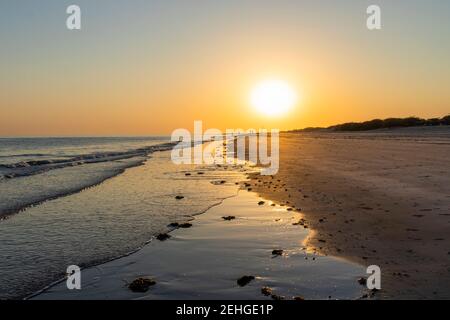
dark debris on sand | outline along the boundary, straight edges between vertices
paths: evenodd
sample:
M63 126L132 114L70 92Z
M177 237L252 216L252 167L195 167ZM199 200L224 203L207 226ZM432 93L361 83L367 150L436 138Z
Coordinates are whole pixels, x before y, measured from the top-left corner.
M173 228L188 228L192 227L192 224L187 222L183 223L173 222L168 225L168 227Z
M358 279L358 283L361 285L366 286L367 282L367 279L363 277L362 277Z
M272 294L271 297L273 300L285 300L285 297L284 296L276 295L277 294Z
M271 296L272 294L272 289L269 287L264 287L261 289L261 293L266 296Z
M269 296L274 300L285 300L285 297L280 295L275 294L272 289L273 288L268 287L264 287L261 289L261 293L265 296L269 297ZM297 301L301 301L306 300L301 296L295 296L291 298Z
M164 241L170 238L171 236L169 234L165 233L160 233L162 234L158 234L156 237L156 239L158 239L160 241Z
M131 291L136 292L147 292L151 285L152 286L156 284L156 283L157 282L152 279L146 278L141 278L143 277L135 279L132 283L130 283L128 287Z
M179 228L188 228L192 227L192 224L190 223L186 223L188 222L179 224Z
M224 220L229 221L236 219L236 217L234 216L225 216L221 218Z
M292 224L294 225L298 225L305 226L306 224L306 220L302 218L303 219L301 219L297 222Z
M281 249L276 249L272 251L272 255L276 256L280 256L284 254L282 253L285 252Z
M254 276L250 276L246 275L242 277L237 280L237 284L242 287L245 286L253 280L256 278Z

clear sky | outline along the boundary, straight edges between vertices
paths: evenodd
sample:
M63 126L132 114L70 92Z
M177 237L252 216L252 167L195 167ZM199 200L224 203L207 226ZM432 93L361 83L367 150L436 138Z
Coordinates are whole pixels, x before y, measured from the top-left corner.
M169 134L176 128L193 128L193 120L202 120L206 128L270 128L289 129L379 118L409 116L432 117L450 114L450 1L446 0L291 0L38 0L1 0L0 5L0 136L119 135ZM255 85L267 78L283 79L302 97L289 113L274 118L257 112L249 104L249 93ZM382 8L382 31L369 31L366 27L366 7L376 3ZM66 30L66 7L71 4L80 5L82 12L82 31Z

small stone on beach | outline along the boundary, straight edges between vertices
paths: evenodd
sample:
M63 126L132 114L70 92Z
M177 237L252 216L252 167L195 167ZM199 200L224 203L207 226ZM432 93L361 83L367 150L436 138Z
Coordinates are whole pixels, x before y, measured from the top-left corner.
M174 198L178 200L184 199L184 196L178 195Z

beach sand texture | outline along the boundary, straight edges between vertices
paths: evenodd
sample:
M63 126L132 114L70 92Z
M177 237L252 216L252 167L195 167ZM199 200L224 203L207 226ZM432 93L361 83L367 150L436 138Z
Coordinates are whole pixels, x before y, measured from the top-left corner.
M382 286L381 297L402 299L417 298L450 298L450 138L448 127L428 135L426 130L417 131L413 129L385 131L371 133L283 134L280 141L280 171L275 177L252 175L250 188L266 198L301 209L309 226L314 230L306 244L325 254L336 255L359 263L364 266L375 264L382 268Z

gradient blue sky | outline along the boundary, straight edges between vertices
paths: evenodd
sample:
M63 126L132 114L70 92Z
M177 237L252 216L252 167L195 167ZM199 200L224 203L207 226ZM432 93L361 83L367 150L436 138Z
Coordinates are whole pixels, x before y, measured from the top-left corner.
M228 128L273 127L286 129L388 117L414 115L424 117L444 116L450 112L450 1L446 0L371 0L321 0L317 1L287 0L160 0L71 0L1 0L0 5L0 136L47 135L121 135L166 134L179 127L191 127L194 120L204 120L206 127ZM287 80L302 95L302 101L287 118L270 119L255 113L248 104L248 93L254 84L268 76ZM365 29L366 9L369 4L378 4L382 9L383 30L374 32ZM70 31L65 28L66 6L76 4L82 8L82 31Z

